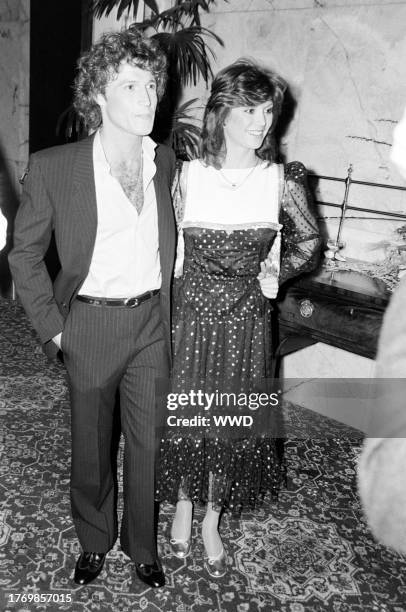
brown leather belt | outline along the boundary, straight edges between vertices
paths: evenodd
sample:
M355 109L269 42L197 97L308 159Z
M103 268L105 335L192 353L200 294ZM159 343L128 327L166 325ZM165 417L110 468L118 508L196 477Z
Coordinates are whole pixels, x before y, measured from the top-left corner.
M156 289L151 291L146 292L136 297L126 298L121 299L111 298L95 297L84 295L78 295L76 299L82 302L95 306L122 307L133 308L138 306L142 303L146 301L156 295L160 293L160 289Z

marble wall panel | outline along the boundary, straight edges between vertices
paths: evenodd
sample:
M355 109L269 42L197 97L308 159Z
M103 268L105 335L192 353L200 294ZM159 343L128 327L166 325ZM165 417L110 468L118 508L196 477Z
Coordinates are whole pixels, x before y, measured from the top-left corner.
M399 35L399 24L392 11L386 7L379 9L375 8L372 16L366 8L347 14L332 12L323 17L316 17L309 27L301 104L298 109L300 117L300 129L297 136L296 146L300 152L310 158L328 174L339 167L345 168L351 160L359 174L365 178L380 180L390 180L390 172L388 160L393 124L399 117L406 100L406 70L401 56L406 50L406 37ZM402 8L403 18L406 19L406 5Z
M211 8L211 12L216 14L230 12L236 13L259 12L293 11L314 10L328 10L334 8L375 7L385 5L400 6L404 5L404 0L301 0L227 0L217 0L216 4Z
M27 164L28 151L29 123L28 119L29 99L29 0L14 0L10 3L6 0L0 0L0 112L0 144L11 180L15 188L19 188L18 178ZM7 22L6 18L11 18Z
M406 52L406 39L401 22L406 19L406 6L399 7L395 13L389 5L339 11L332 10L325 15L316 17L311 24L312 35L308 40L303 92L298 110L298 127L294 142L290 143L299 157L319 174L345 176L350 162L353 166L352 178L387 184L405 184L388 161L393 128L406 102L406 70L403 58ZM372 261L382 259L386 253L377 246L383 241L392 241L394 230L400 223L369 219L349 220L345 222L343 237L347 244L345 252L347 256ZM351 188L349 201L357 205L379 210L406 211L405 194L379 188L373 189ZM330 201L331 185L322 196L322 201ZM330 235L334 235L336 231L334 224L327 223Z
M7 156L11 155L12 150L15 156L18 145L17 131L19 114L19 95L20 77L19 73L20 59L16 52L15 45L19 38L20 27L18 22L2 22L0 25L0 54L1 58L0 71L0 78L2 85L0 92L0 138L3 148L7 143Z
M0 22L4 22L8 23L17 21L19 20L20 12L19 0L3 0L0 4Z

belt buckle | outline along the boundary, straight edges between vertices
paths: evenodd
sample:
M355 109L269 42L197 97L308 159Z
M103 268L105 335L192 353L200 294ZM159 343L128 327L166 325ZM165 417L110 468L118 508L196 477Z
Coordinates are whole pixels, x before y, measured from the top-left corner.
M134 297L130 298L126 298L124 301L125 306L131 308L133 308L137 306L138 304L138 298Z

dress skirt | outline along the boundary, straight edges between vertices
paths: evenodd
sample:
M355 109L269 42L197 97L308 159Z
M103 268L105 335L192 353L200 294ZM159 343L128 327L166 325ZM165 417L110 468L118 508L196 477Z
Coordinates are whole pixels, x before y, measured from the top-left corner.
M162 436L157 478L157 498L176 503L180 491L195 502L212 502L216 508L224 507L234 512L256 507L268 493L276 497L283 477L283 467L278 449L281 419L279 402L267 402L259 411L256 407L259 393L272 393L271 368L271 304L262 294L257 277L260 270L260 262L265 260L277 233L271 223L249 228L188 226L183 229L185 247L183 275L175 281L173 308L173 339L174 361L170 390L175 394L184 393L191 399L190 405L183 405L183 415L209 418L198 428L167 428ZM248 414L257 426L250 428L214 425L213 416ZM216 401L221 397L238 399L238 405ZM204 393L213 398L209 408Z

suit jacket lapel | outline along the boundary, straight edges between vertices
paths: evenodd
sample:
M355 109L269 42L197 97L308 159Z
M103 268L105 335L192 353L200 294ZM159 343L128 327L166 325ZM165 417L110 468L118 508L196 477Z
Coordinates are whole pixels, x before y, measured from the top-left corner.
M156 162L157 170L154 177L154 183L157 203L158 217L159 246L162 277L162 290L166 292L170 282L173 267L175 234L172 206L171 202L169 181L170 177L165 175L161 170L159 161L159 157L157 154Z
M97 207L93 160L93 147L94 135L77 143L77 151L73 174L74 189L73 187L72 205L75 212L73 216L75 220L78 239L83 256L83 261L85 273L88 271L96 237L97 225Z

